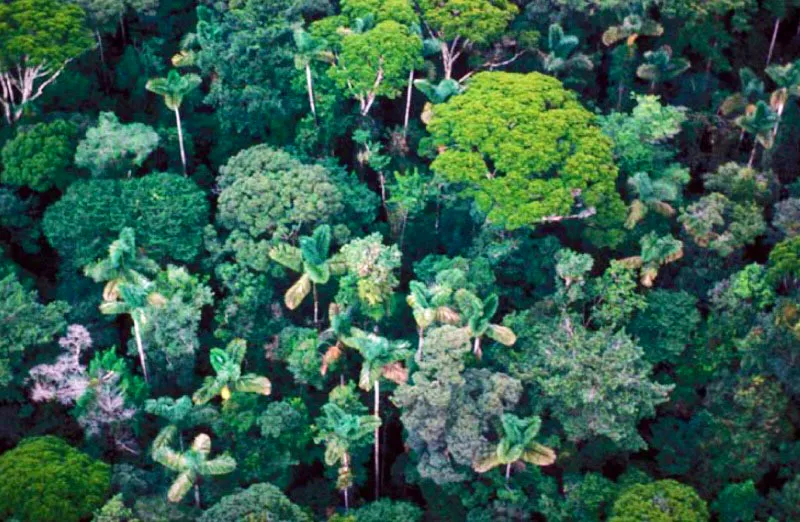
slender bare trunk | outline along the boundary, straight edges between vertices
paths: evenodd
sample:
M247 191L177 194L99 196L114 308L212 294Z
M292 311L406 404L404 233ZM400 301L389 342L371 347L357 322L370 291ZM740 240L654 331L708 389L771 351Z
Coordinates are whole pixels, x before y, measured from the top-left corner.
M122 12L120 12L119 17L119 21L123 43L125 43L127 39L126 30L124 21L124 17Z
M342 467L345 473L349 473L349 455L345 452L342 458ZM343 489L343 493L345 505L346 512L349 511L349 485Z
M380 491L380 466L379 462L380 442L379 437L380 427L379 425L375 427L374 436L374 457L375 479L375 484L374 488L376 501L379 497ZM374 416L377 421L380 421L379 405L380 403L380 379L376 379L374 386Z
M183 137L181 120L179 110L176 106L175 112L179 141L180 152L184 175L187 176L187 164L184 146L184 142Z
M413 92L414 70L410 69L406 97L406 104L404 118L404 125L403 129L404 136L407 135L410 113L412 96Z
M505 480L507 484L510 478L511 464L511 463L507 463L506 465L505 476Z
M473 350L473 352L479 360L482 356L481 341L480 337L476 337L474 341Z
M318 328L319 326L319 307L318 292L316 283L312 283L312 288L314 312L313 318L315 327Z
M378 172L379 181L382 206L387 218L389 217L389 211L387 206L386 187L386 183L385 176L383 172Z
M420 327L418 327L418 345L415 357L415 361L418 363L422 361L423 357L424 337L424 330Z
M133 323L134 327L135 339L137 345L137 349L145 381L145 382L149 382L146 366L145 354L144 350L139 326L139 322L136 317L134 312L132 315Z
M400 236L399 247L400 248L402 248L404 241L404 237L406 229L408 218L408 211L404 209L403 214Z
M199 487L199 486L196 482L194 485L194 494L196 507L199 509L201 508L200 498Z
M755 158L758 145L758 144L757 140L754 144L749 158L748 165L749 168L752 168Z
M104 48L101 35L98 29L95 30L95 35L97 40L99 52L103 66L107 65L106 64L104 54Z
M776 42L776 41L781 21L780 17L775 19L774 27L770 45L766 62L767 67L770 64Z
M317 115L315 105L313 90L312 76L311 72L310 63L306 63L305 68L306 79L308 95L310 107L313 116L316 124L317 122Z

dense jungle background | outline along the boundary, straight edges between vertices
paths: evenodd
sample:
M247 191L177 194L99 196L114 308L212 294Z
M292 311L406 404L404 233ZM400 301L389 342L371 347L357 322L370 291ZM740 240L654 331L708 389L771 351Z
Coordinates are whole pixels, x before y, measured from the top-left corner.
M0 5L0 520L23 522L227 521L432 522L446 521L779 522L800 518L800 0L4 0Z

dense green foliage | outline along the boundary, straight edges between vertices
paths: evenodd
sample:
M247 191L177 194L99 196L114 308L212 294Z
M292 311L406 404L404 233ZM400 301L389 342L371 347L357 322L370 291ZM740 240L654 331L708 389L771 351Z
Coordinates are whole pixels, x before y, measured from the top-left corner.
M800 518L800 0L5 0L0 8L0 517L12 521L182 522L186 521L465 522L781 522Z
M78 451L59 438L48 436L25 439L14 449L0 456L0 473L4 478L0 487L0 515L25 522L77 522L84 519L103 504L109 491L111 474L110 466Z

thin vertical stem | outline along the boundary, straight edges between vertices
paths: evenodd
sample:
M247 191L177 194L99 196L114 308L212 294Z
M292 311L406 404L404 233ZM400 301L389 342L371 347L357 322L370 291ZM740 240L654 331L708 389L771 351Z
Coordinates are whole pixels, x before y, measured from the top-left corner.
M315 104L313 90L312 74L311 73L310 62L305 64L305 68L307 87L309 102L312 113L316 124L318 124Z
M404 119L404 125L403 130L404 136L407 135L410 113L411 103L413 91L414 71L413 69L410 69L406 97L406 103Z
M777 17L774 24L774 27L770 45L766 62L767 67L770 64L776 42L777 35L780 27L781 19Z
M145 382L149 382L146 366L145 355L138 321L134 312L131 316L133 320L134 330L136 343Z
M375 478L374 476L375 484L374 488L375 494L375 499L379 499L380 489L380 467L379 460L380 442L379 437L380 427L379 425L375 427L374 436L374 458ZM376 379L374 386L374 416L377 421L380 421L379 407L380 395L380 391L379 379Z
M185 152L184 147L184 142L183 137L181 120L178 107L176 107L174 111L176 116L176 121L178 133L180 150L181 159L183 168L183 172L186 177L187 174L187 165Z

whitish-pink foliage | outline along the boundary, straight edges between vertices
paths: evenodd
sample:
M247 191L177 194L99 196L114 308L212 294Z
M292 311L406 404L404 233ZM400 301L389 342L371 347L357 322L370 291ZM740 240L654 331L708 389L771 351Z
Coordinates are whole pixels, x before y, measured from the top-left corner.
M55 363L38 365L31 369L29 373L32 383L31 398L34 402L55 401L65 405L73 405L83 394L89 385L89 379L86 367L80 364L81 354L91 348L92 344L91 336L86 328L80 325L69 325L66 336L59 339L59 345L66 351L58 357Z

